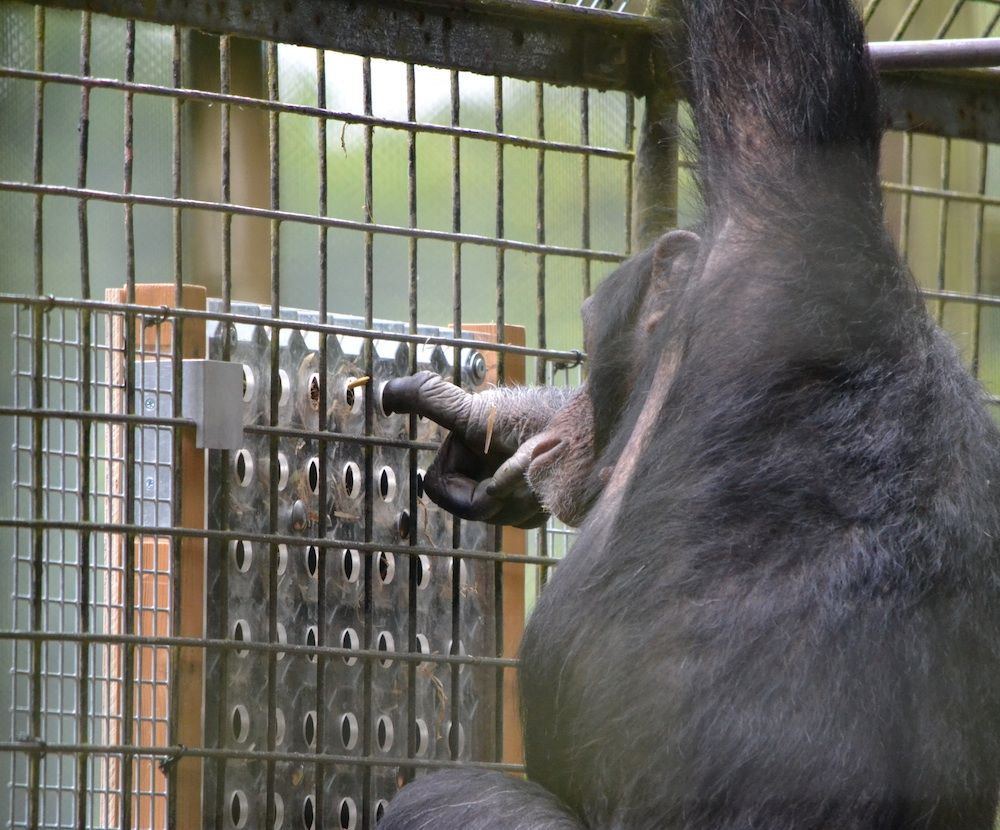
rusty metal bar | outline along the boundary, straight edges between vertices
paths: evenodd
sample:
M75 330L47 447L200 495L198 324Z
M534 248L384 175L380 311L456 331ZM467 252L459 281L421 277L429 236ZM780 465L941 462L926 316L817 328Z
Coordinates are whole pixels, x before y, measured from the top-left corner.
M676 23L657 18L613 13L565 5L520 2L516 0L386 0L379 3L330 3L325 0L302 0L294 4L276 4L263 0L246 0L239 4L195 4L180 0L165 0L155 4L142 0L46 0L47 5L75 8L217 32L266 39L447 68L554 83L631 91L640 95L670 83L672 68L681 62L674 54L661 54L659 43L675 43L673 50L684 49ZM922 72L918 90L907 95L898 78L886 77L888 119L894 126L953 137L996 142L1000 136L1000 93L994 72L972 72L958 85L946 69L1000 64L1000 38L960 40L874 43L869 46L877 65L885 71L918 68L937 71ZM940 111L950 96L952 105Z

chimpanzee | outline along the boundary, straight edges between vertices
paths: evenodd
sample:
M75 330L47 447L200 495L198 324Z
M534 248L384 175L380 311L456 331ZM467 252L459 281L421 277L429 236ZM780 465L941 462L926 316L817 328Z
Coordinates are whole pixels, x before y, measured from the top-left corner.
M453 429L424 483L430 497L462 517L534 525L550 512L581 527L576 543L545 589L523 637L520 677L528 781L477 770L424 776L402 790L385 817L382 828L769 830L982 830L993 827L1000 776L1000 438L982 402L982 393L926 310L884 227L878 176L881 119L877 83L852 0L685 0L689 94L694 108L705 216L696 231L672 231L613 274L582 307L590 374L583 390L568 397L548 390L500 391L470 396L427 372L387 384L383 404L389 411L422 413Z

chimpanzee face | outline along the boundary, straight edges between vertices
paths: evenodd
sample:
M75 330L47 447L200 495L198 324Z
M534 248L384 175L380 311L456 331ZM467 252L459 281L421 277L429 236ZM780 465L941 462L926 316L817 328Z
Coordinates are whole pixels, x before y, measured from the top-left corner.
M621 265L582 306L584 341L588 356L589 375L586 384L554 417L528 471L528 480L548 511L569 524L579 525L595 502L611 474L616 460L605 452L616 432L626 427L622 419L641 372L650 371L649 360L658 358L662 337L656 330L669 323L667 316L672 301L683 292L697 255L698 236L686 231L676 231L663 236L654 246Z

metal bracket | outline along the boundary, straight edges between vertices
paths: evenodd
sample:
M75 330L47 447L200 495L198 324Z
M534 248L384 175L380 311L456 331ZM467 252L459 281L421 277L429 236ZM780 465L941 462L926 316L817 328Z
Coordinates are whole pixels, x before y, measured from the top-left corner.
M240 364L214 360L188 359L183 361L183 416L196 422L196 445L200 448L236 451L241 447L243 439L243 371Z

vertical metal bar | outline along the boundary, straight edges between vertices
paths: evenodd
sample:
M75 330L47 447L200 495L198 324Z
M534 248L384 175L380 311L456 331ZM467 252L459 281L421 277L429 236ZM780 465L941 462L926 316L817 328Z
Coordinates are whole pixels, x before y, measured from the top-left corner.
M31 590L31 626L33 631L43 631L43 601L45 541L42 527L37 523L31 530L32 549ZM43 423L41 416L32 415L32 516L36 523L44 520L45 508L44 502ZM36 306L32 313L32 407L38 410L44 406L44 333L45 315L41 306ZM43 644L39 639L31 643L30 742L42 741L42 682ZM38 297L44 293L43 228L43 195L37 194L33 200L33 290ZM33 151L33 182L43 182L44 120L44 83L40 81L35 85ZM41 754L36 746L29 758L29 789L28 826L33 830L41 826ZM45 9L39 6L35 10L35 69L41 73L45 68Z
M177 535L170 540L171 616L171 633L176 636L182 631L181 613L182 599L181 556L182 539ZM171 349L173 404L173 415L178 418L183 412L183 317L178 317L173 322ZM171 190L174 199L181 198L182 172L181 150L182 134L182 100L174 96L171 100L172 134ZM170 655L170 705L168 715L168 740L171 745L179 745L180 673L180 650L172 649ZM175 308L183 305L182 227L183 214L179 206L172 209L172 258ZM180 431L175 429L172 436L172 475L171 492L172 526L179 527L182 523L180 494L183 490L182 452ZM177 790L179 761L166 766L167 784L167 827L171 830L177 826ZM175 26L172 35L172 84L175 89L182 86L182 37L180 28Z
M372 445L364 446L364 521L363 540L371 543L373 536L374 494L373 470L374 458ZM367 230L364 235L364 269L363 282L365 327L371 329L374 317L373 303L374 281L373 258L374 234ZM365 649L373 649L373 554L367 550L364 555L364 626L363 641ZM364 220L370 224L373 220L373 128L369 122L364 129ZM366 758L372 754L373 682L373 663L367 658L364 662L363 685L364 710L363 749ZM372 768L366 764L363 775L362 827L367 828L372 825ZM366 117L373 114L372 99L371 59L366 57L362 61L363 106ZM372 436L374 419L371 394L365 394L365 436ZM373 376L373 353L371 341L365 341L363 353L366 375Z
M903 137L902 159L901 159L903 191L901 195L901 207L899 248L904 260L907 256L911 209L911 196L909 186L912 180L912 152L913 140L912 133L904 132Z
M417 632L418 577L419 559L412 555L408 557L408 599L407 650L412 653L418 651ZM407 678L407 758L415 757L418 744L416 685L417 665L409 662L406 666ZM408 241L408 327L411 334L416 334L418 323L418 287L417 280L418 248L416 239L411 237ZM411 129L407 134L407 187L408 221L411 229L417 226L417 197L416 174L417 157L415 132ZM411 546L418 544L418 512L417 483L418 453L412 446L408 451L409 498L408 507L410 522L407 537ZM416 122L416 105L415 72L413 63L406 66L407 102L407 119L411 124ZM411 413L408 417L408 435L411 441L417 440L417 416ZM417 349L411 346L409 353L409 372L417 371ZM407 766L401 774L404 781L409 781L413 775L413 769Z
M462 337L462 252L460 242L452 245L452 280L453 330L456 338ZM452 557L452 595L451 599L452 619L451 654L460 654L461 632L461 560ZM460 666L453 664L450 668L450 712L451 728L448 735L451 758L457 761L459 746L458 742L460 713L459 686ZM451 141L452 157L452 230L457 233L461 231L461 144L458 136L453 136ZM460 127L460 92L458 70L451 70L450 78L451 126ZM461 385L462 360L461 347L454 346L453 383ZM456 548L461 547L461 520L457 517L452 518L452 545Z
M647 96L642 128L636 157L635 180L635 205L633 241L638 249L646 248L668 229L677 226L678 149L677 134L678 107L673 89L658 89Z
M943 291L946 286L946 257L948 236L947 229L950 201L947 197L941 197L939 209L938 238L937 289ZM947 192L950 187L951 139L946 138L943 140L940 164L940 184L941 190ZM943 323L945 303L941 300L937 305L937 317L939 325Z
M982 37L990 37L998 23L1000 23L1000 9L998 9L991 20L982 32Z
M79 648L77 739L82 746L90 741L90 645L82 641ZM91 567L90 549L92 534L83 529L80 534L79 561L79 586L80 632L86 636L91 632L90 606L90 589ZM91 521L91 487L92 425L80 422L80 519L85 525ZM81 312L81 408L84 413L92 411L92 363L91 311L85 307ZM78 127L79 141L77 185L81 190L86 187L88 166L90 104L90 87L82 86ZM87 200L81 199L77 202L80 257L81 297L86 300L91 298L88 213ZM79 830L85 830L87 823L89 756L82 754L77 757L76 806L76 825ZM84 78L91 73L91 14L83 11L81 19L80 73Z
M220 200L225 204L231 203L231 109L229 103L223 103L220 108L221 186ZM222 215L222 270L223 274L222 291L223 306L227 310L231 309L232 289L232 252L231 248L232 230L232 214L225 211ZM229 35L222 35L219 41L220 71L220 92L226 96L231 92L231 70L230 39ZM228 345L230 337L224 339Z
M949 28L950 28L962 8L965 4L966 0L954 0L954 3L939 27L935 35L935 39L941 39L945 37Z
M269 141L270 206L273 211L280 210L279 151L279 115L273 110L268 113ZM275 218L270 221L270 266L271 318L280 317L280 219ZM269 509L268 532L273 535L278 533L278 436L273 434L269 436ZM278 643L277 622L277 606L279 545L271 542L268 595L268 643ZM271 385L269 424L273 427L278 427L280 386L280 338L277 330L272 330L270 341L270 367ZM277 676L276 653L272 651L267 656L268 750L273 752L276 745ZM278 101L278 65L276 44L270 41L267 45L267 69L268 101ZM266 828L275 824L275 762L269 758L266 765Z
M590 157L587 152L581 155L581 173L582 205L581 228L581 247L587 249L591 248L591 202ZM588 89L581 89L580 97L581 144L590 145L590 93ZM592 262L588 256L582 260L583 297L589 297L592 291L591 278L591 272Z
M626 255L631 255L633 250L633 235L634 219L633 215L634 199L634 184L635 166L634 156L626 162L625 225L624 230ZM635 145L635 99L631 93L626 93L625 135L624 140L625 146L628 151L634 151Z
M220 106L220 202L227 203L231 201L231 162L230 105L225 103ZM232 216L224 212L221 226L222 308L227 312L232 309ZM222 830L226 820L225 789L227 762L223 756L214 761L215 769L214 813L216 830ZM229 637L229 567L225 565L218 569L219 579L219 596L213 599L218 605L218 614L223 626L223 636ZM229 36L223 34L219 41L220 93L229 94L231 90L231 57ZM221 741L228 727L226 700L215 701L217 726L216 733ZM220 655L220 677L224 680L228 677L232 660L232 652L226 648ZM229 333L230 325L223 322L226 332L222 340L222 360L231 360L232 338ZM220 475L220 504L228 503L229 476ZM230 470L230 451L221 451L220 470ZM224 528L228 526L228 519L223 510L222 522Z
M494 565L494 572L495 656L504 657L505 636L503 562L497 561ZM497 239L503 239L505 231L504 170L504 150L502 144L498 140L495 144L495 234ZM498 344L505 342L505 255L502 247L498 246L495 252L496 318L496 336ZM504 669L498 667L495 675L494 760L499 761L503 760L504 714ZM494 77L494 129L497 134L503 133L504 123L503 96L503 81L501 77ZM497 352L497 383L501 386L505 385L506 377L505 352ZM503 549L503 525L495 525L493 547L498 551Z
M976 297L981 296L983 289L983 261L985 210L985 203L979 202L976 207L976 215L973 245L974 281L973 292ZM979 377L980 369L982 306L981 302L975 302L974 309L973 342L971 367L974 376ZM989 144L981 144L979 151L979 176L976 190L979 195L986 195L988 177Z
M540 252L536 257L536 305L537 347L544 350L547 346L545 297L546 279L546 256ZM538 148L536 166L536 242L540 245L544 245L546 240L545 223L545 149ZM544 87L542 83L535 83L535 101L536 135L538 139L545 140L544 106ZM543 356L538 356L536 361L535 384L542 385L546 384L547 364ZM548 557L548 531L544 527L537 532L538 547L537 552L540 557ZM545 585L548 575L548 568L542 564L539 569L539 586Z
M922 4L923 0L911 0L910 4L904 12L892 34L889 40L898 40L902 38L906 30Z
M134 736L134 646L127 644L123 646L123 687L122 714L123 746L132 745ZM124 555L124 601L123 628L126 635L134 634L135 608L135 534L126 533ZM124 429L125 457L123 469L125 521L128 526L135 525L135 425L130 422ZM133 184L134 95L127 91L124 96L124 134L123 193L131 195ZM126 315L125 338L126 414L133 415L135 407L135 354L136 350L134 316ZM124 205L124 220L126 255L127 303L135 304L135 244L133 214L133 204L127 200ZM132 830L134 757L130 755L122 755L121 812L121 830ZM131 84L134 80L135 54L135 21L129 18L126 22L125 62L125 81Z
M326 507L328 494L328 441L322 436L318 442L317 538L326 539L328 515ZM318 184L318 216L326 216L328 209L328 178L327 119L320 116L317 120ZM321 226L318 230L318 251L317 294L319 321L325 325L328 317L328 229ZM325 654L318 654L316 660L316 752L321 755L325 750L324 742L327 704L324 679L326 664ZM329 548L323 545L318 548L317 647L326 646L326 621L327 617L326 590L326 579ZM318 359L319 391L317 430L323 436L327 429L327 411L328 333L322 332L319 338L319 355ZM325 779L325 764L317 763L315 770L316 793L314 798L315 812L315 827L322 828L326 826L323 786ZM318 48L316 55L317 107L324 110L327 106L325 60L325 52Z

